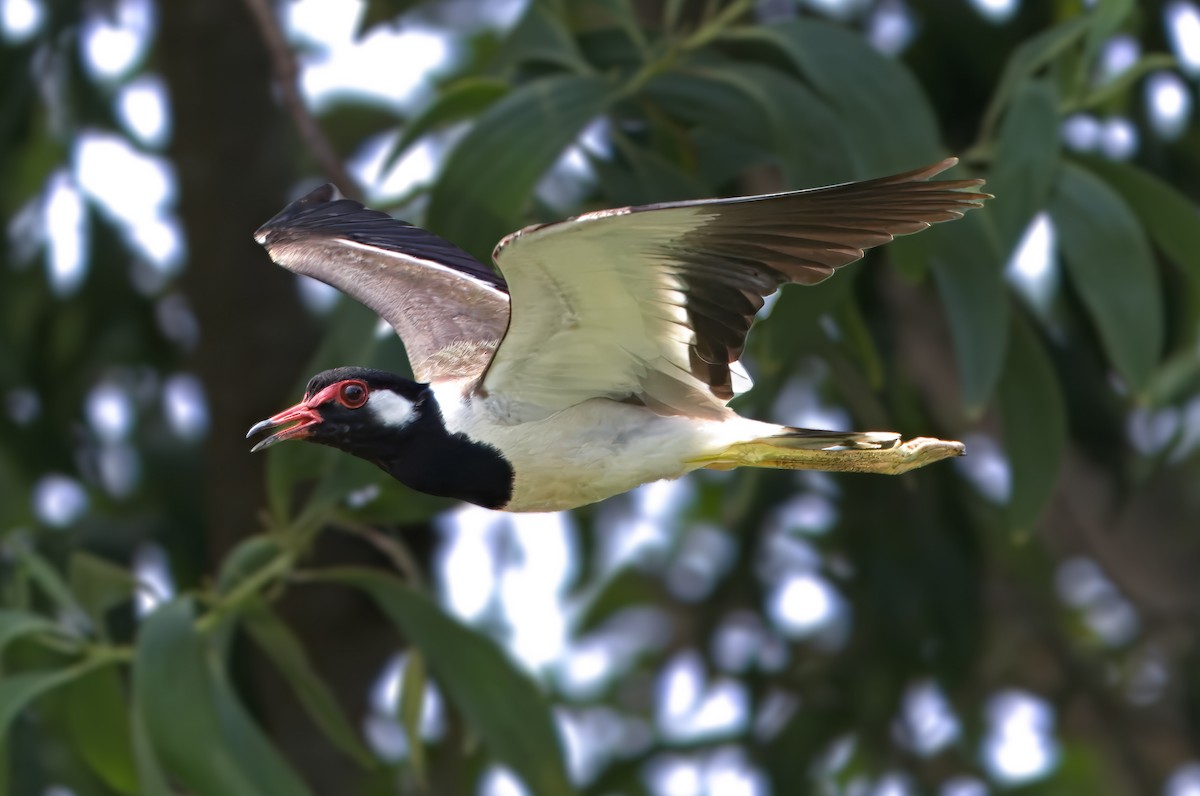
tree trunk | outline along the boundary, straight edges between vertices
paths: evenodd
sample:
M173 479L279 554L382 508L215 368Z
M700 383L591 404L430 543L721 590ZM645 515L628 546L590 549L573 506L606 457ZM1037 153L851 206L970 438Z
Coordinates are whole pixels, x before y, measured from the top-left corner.
M177 169L180 207L190 257L181 282L201 327L200 343L190 363L206 385L212 425L203 452L202 472L209 569L214 573L231 546L261 528L257 516L264 504L264 456L251 455L244 434L251 425L297 397L288 393L317 342L317 326L300 307L292 276L274 265L251 237L254 230L284 206L298 160L294 129L272 94L272 67L253 19L240 0L167 1L160 4L159 57L169 88L175 123L171 151ZM369 685L398 639L358 595L331 589L309 589L290 596L280 608L349 712L356 717L365 710ZM361 773L315 729L271 663L243 644L238 679L265 728L317 793L350 793ZM322 561L369 556L359 545L349 551L343 538L326 538L317 552Z

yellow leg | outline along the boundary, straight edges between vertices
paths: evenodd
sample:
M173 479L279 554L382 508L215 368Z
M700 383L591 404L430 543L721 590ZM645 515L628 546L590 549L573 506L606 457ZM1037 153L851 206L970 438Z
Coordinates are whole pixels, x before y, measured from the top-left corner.
M743 467L873 473L896 475L945 459L966 454L962 442L920 437L889 448L875 449L837 449L813 450L783 447L769 438L737 444L712 457L701 460L704 467L721 470Z

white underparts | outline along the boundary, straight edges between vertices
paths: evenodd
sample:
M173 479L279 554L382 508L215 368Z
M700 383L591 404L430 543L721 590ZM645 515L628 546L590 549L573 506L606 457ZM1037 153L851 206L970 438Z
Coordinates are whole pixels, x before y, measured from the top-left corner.
M665 478L676 478L687 472L705 466L705 459L739 442L783 432L782 427L732 416L717 420L658 415L646 407L603 399L589 400L529 423L513 419L527 413L513 410L501 396L463 398L462 385L441 384L432 388L448 431L488 445L501 452L514 470L513 496L505 508L510 511L549 511L566 509L600 500L647 482Z
M390 428L401 428L409 424L415 418L415 411L413 402L402 396L390 390L384 389L371 390L366 406L372 413L380 424Z

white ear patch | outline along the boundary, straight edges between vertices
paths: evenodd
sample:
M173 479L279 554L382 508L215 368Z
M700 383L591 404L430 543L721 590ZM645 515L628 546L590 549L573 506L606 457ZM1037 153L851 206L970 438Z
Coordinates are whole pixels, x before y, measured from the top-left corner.
M380 423L386 426L394 428L400 428L409 424L415 417L415 407L413 402L396 393L386 389L371 390L366 406Z

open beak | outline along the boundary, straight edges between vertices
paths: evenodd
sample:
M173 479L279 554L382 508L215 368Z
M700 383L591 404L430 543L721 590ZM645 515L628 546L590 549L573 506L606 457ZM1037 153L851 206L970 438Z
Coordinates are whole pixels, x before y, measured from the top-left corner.
M302 439L311 435L313 426L323 421L321 415L307 402L302 402L254 425L247 433L247 439L265 430L287 426L261 440L252 448L252 452L257 452L287 439Z

